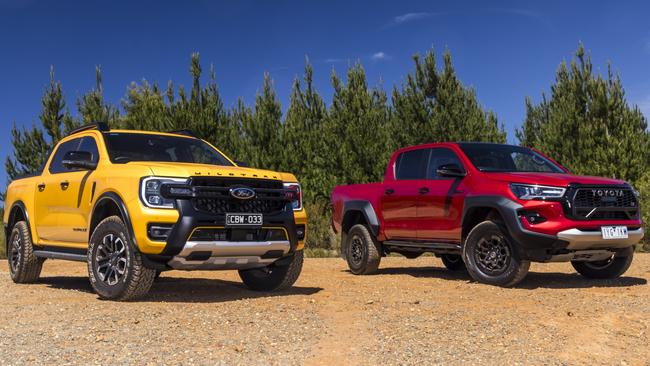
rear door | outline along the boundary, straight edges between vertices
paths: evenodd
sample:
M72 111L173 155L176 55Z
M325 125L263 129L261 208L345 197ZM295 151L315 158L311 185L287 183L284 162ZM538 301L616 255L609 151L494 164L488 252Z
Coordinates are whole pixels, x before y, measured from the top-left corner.
M382 199L382 212L384 223L384 230L385 234L388 239L417 239L417 208L420 197L418 190L424 183L425 171L429 149L418 149L403 152L396 158L394 166L395 172L395 181L386 183Z
M464 169L463 164L454 151L448 148L432 148L426 170L426 178L419 190L420 194L417 216L418 220L417 236L418 240L451 242L459 242L461 234L461 222L465 188L463 182L463 178L440 177L437 173L437 169L444 165L455 164Z

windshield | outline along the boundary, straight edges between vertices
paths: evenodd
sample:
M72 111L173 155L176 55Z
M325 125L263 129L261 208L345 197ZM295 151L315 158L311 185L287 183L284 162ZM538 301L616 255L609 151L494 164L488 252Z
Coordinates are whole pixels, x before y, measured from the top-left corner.
M119 164L134 161L163 162L192 163L228 166L233 165L225 156L200 139L162 135L133 133L106 133L104 135L111 162Z
M527 148L517 146L496 144L478 143L461 143L459 145L465 154L476 168L485 172L525 172L548 173L564 173L565 171L559 166L535 151Z

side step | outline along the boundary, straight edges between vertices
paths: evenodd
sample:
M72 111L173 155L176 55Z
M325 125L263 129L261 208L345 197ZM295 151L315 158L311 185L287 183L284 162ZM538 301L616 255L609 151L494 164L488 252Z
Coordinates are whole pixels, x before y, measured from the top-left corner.
M35 250L33 255L39 258L55 259L66 260L83 262L87 262L87 255L83 254L78 254L62 252L46 250Z
M383 242L383 245L390 250L403 250L407 251L430 252L442 254L457 254L461 253L461 248L460 244L450 243L443 243L411 241L388 240Z

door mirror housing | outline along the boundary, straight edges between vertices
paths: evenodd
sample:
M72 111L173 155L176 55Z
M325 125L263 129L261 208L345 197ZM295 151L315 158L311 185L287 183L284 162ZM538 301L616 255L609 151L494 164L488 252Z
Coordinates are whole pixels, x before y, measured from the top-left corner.
M457 164L446 164L438 167L436 171L438 175L442 177L461 178L466 176L466 172Z
M92 153L85 151L70 151L65 153L62 165L68 169L94 170L97 166L97 162L93 162L93 157Z

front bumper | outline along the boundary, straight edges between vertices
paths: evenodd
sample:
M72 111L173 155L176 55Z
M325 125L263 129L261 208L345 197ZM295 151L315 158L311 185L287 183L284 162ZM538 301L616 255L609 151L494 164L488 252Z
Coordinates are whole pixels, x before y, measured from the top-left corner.
M231 228L225 228L225 215L217 215L196 210L191 200L177 199L176 204L179 215L177 222L173 225L165 244L164 249L158 254L145 254L148 266L161 269L197 270L246 269L264 267L301 249L302 240L298 237L297 230L298 225L306 225L306 223L297 224L296 216L289 202L284 209L274 214L263 215L263 222L261 228L249 228L245 227ZM286 240L275 240L245 241L231 238L229 233L227 240L191 240L194 231L198 229L221 229L227 232L240 229L282 229L286 235Z

